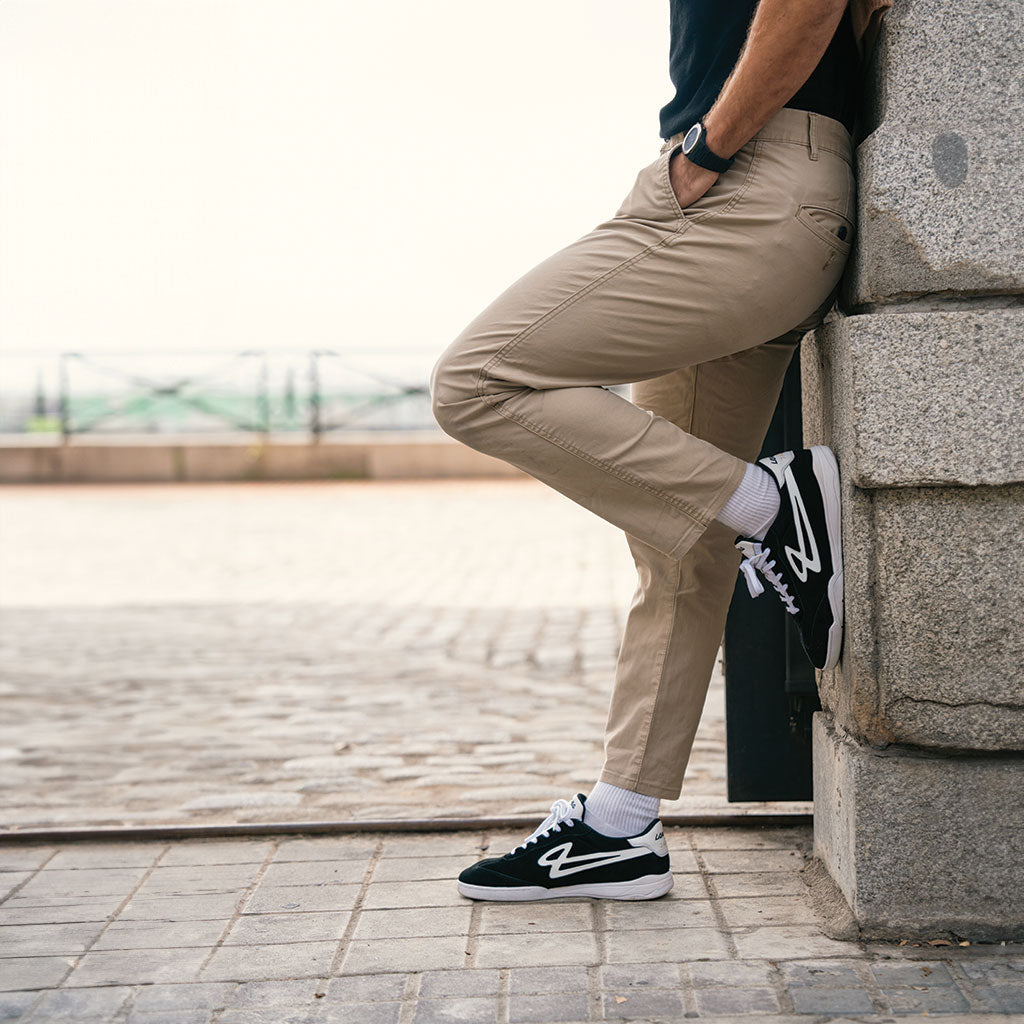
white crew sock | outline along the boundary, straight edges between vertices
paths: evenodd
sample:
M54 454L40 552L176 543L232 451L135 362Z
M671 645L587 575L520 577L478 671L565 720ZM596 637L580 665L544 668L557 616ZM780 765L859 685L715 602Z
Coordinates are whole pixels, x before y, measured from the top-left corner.
M756 465L748 463L742 481L718 514L717 520L747 539L762 541L778 514L780 506L780 499L778 487L768 472Z
M660 800L656 797L638 793L599 781L586 799L585 806L584 822L596 831L606 836L619 838L636 835L658 817Z

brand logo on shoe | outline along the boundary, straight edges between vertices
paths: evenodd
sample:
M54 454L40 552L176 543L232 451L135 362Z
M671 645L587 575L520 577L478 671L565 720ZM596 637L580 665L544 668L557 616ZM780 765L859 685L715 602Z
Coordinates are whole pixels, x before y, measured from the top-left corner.
M794 456L793 452L786 452L776 455L768 456L758 461L764 468L771 473L780 489L784 484L787 470L794 460Z
M553 879L648 855L650 851L645 847L571 856L572 843L568 842L547 851L538 858L538 864L550 868L550 877Z
M795 575L802 582L806 582L809 572L820 572L821 568L820 556L814 535L803 501L791 470L787 469L785 474L788 491L791 501L796 532L798 548L784 547L784 551Z

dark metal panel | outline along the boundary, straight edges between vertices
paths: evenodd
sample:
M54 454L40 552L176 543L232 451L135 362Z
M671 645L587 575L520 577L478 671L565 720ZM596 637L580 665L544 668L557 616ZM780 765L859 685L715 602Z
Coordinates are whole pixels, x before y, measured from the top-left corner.
M798 630L770 589L757 600L751 599L742 577L738 577L726 624L724 644L725 669L728 801L769 801L808 800L812 799L810 729L811 714L820 708L813 669L801 645ZM800 363L798 354L788 369L780 399L760 456L802 447Z

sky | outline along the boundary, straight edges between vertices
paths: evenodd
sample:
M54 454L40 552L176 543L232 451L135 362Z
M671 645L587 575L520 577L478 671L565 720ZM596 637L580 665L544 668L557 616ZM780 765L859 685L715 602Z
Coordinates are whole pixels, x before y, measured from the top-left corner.
M1 0L0 5L0 353L217 351L257 348L404 350L434 357L506 284L616 211L641 167L658 156L658 108L668 100L668 5L660 0L519 0L515 3L315 0Z

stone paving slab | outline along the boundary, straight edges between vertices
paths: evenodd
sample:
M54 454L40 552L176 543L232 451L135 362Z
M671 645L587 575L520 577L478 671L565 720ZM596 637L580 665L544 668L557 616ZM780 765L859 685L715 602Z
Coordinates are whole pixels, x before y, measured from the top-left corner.
M0 790L0 827L287 821L540 814L557 798L590 787L602 764L604 722L621 633L636 577L623 533L528 477L523 480L0 487L0 692L6 709L0 727L0 760L7 785ZM721 672L716 670L681 800L664 804L664 812L807 810L809 805L728 805L725 801L724 700Z
M600 764L604 712L634 572L622 534L535 482L529 481L0 488L0 691L6 706L0 733L0 825L253 821L525 813L542 815L552 799L590 784ZM233 840L0 846L0 1021L168 1024L527 1022L578 1024L584 1021L891 1021L928 1014L952 1023L1024 1020L1024 946L942 946L839 942L820 931L802 872L811 843L808 829L669 829L675 888L662 900L635 904L577 900L511 905L476 904L459 896L451 880L463 864L521 841L516 833L377 834ZM723 680L716 672L681 801L664 812L774 808L725 804Z
M837 942L820 932L804 878L811 837L809 828L668 829L677 886L660 900L638 903L573 899L521 904L476 903L459 896L452 878L462 863L508 849L515 839L508 832L294 837L256 840L78 844L0 849L0 873L20 876L0 908L0 1021L147 1024L371 1023L566 1024L617 1020L672 1024L697 1019L714 1023L885 1022L928 1016L953 1024L1024 1021L1024 945ZM106 870L120 885L100 917L90 918L92 878ZM26 890L34 892L40 919L22 923L5 916ZM789 884L758 900L757 884L784 879ZM725 895L724 879L749 881L738 895ZM63 912L85 900L85 922ZM772 853L771 870L759 871L758 854ZM156 894L143 895L156 878ZM395 878L408 865L410 878Z

